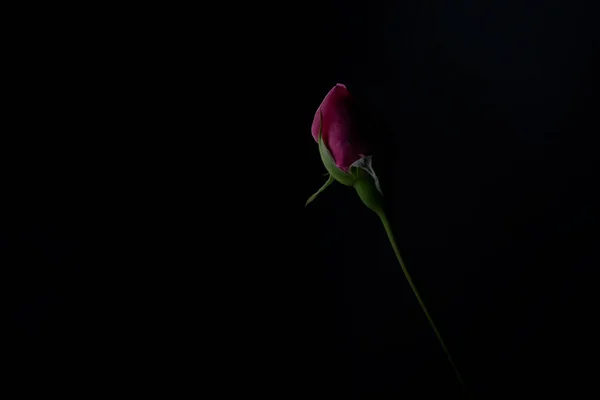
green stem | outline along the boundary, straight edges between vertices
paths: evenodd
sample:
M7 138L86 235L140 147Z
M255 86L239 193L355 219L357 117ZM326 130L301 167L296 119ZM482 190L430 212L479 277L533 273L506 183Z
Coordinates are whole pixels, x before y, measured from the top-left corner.
M406 267L399 251L395 237L388 219L384 212L380 208L377 213L381 219L390 242L396 256L404 274L423 311L427 318L436 335L438 340L447 356L448 360L453 368L456 375L461 385L468 394L467 388L460 374L458 369L453 360L448 349L445 344L439 331L429 313L412 279Z

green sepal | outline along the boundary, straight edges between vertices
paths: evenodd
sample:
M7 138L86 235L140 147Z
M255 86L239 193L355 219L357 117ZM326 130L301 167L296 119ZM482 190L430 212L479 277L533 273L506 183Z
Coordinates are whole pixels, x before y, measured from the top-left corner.
M376 174L372 166L372 156L366 156L356 161L351 165L349 173L356 177L358 179L364 179L366 173L372 178L375 185L378 191L383 195L379 182L379 179Z
M322 139L323 116L321 111L320 115L321 121L318 138L319 151L324 165L327 170L334 179L339 182L347 186L353 186L356 181L356 177L351 174L345 172L336 166L335 162L329 151L325 145Z
M366 171L358 168L356 171L359 177L354 186L361 200L370 209L379 214L383 209L383 197L374 178Z
M329 177L325 184L314 194L308 199L305 205L305 208L309 204L322 192L332 183L334 182L334 179L330 174Z

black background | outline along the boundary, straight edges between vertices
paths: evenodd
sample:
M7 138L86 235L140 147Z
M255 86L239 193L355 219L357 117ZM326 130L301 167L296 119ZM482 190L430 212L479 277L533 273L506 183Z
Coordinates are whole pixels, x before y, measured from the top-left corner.
M243 394L280 398L461 398L461 390L396 261L379 222L350 189L336 183L305 210L304 202L326 179L309 127L321 99L335 83L342 82L378 116L376 169L381 176L390 215L405 261L475 398L595 393L597 347L594 299L598 218L597 169L598 49L597 6L572 1L520 2L371 2L364 4L352 2L311 2L280 6L232 6L226 11L151 8L88 10L25 10L18 15L25 22L12 30L15 53L7 80L17 87L9 109L16 122L3 148L7 158L1 242L7 361L13 376L24 379L21 388L40 388L137 393L208 392L209 383L223 396Z

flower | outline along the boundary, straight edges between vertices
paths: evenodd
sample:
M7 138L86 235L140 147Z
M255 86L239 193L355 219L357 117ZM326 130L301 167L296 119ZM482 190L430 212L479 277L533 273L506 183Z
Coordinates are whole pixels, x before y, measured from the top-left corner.
M356 100L347 89L345 85L337 83L326 96L317 110L312 125L312 135L318 145L322 161L329 174L327 182L314 194L307 200L306 205L310 204L316 197L335 181L347 186L354 187L364 204L377 213L382 211L381 190L377 176L372 166L372 156L366 144L366 138L369 131L365 123L368 119L364 109L359 106Z
M321 115L322 117L322 139L325 146L329 151L337 167L346 173L353 164L369 155L368 149L365 144L361 124L362 111L358 106L356 100L343 84L338 83L328 93L317 110L312 125L312 135L317 143L321 126Z

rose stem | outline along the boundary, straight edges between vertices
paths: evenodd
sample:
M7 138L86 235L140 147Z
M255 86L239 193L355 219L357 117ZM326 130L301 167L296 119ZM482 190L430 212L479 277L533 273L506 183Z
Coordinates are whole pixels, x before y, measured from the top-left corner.
M378 214L383 224L392 247L404 274L423 311L435 333L443 349L447 356L448 360L452 366L457 377L462 387L468 392L467 388L463 380L457 367L454 362L446 345L441 335L429 313L412 279L404 263L397 245L396 239L393 233L391 226L383 209L376 213Z

